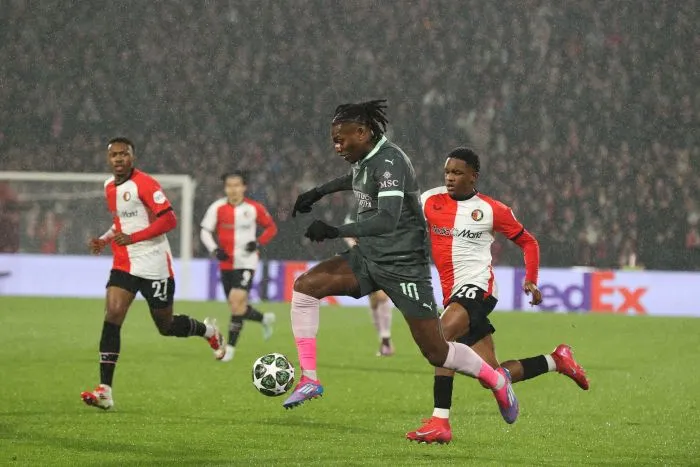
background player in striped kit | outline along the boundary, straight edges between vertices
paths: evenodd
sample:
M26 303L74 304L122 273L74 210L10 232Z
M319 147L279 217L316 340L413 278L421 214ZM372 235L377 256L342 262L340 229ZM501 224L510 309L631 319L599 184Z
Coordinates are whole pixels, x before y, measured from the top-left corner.
M440 276L446 310L441 317L445 339L467 344L494 368L499 367L492 335L495 331L488 317L497 302L497 287L492 268L491 247L495 232L500 232L520 247L524 253L526 276L523 286L525 293L532 295L532 306L541 303L542 297L537 285L539 262L539 247L536 240L515 217L511 209L500 202L478 192L475 187L480 171L480 161L478 155L468 148L456 148L448 154L445 166L445 185L423 193L421 199L431 238L432 255ZM551 371L557 371L571 378L583 389L589 389L584 369L575 361L569 345L561 344L551 353L523 359L506 361L500 364L512 378L513 383L532 378ZM407 439L428 443L448 443L452 438L449 422L454 371L436 367L434 385L434 398L435 406L433 414L418 430L407 433Z
M222 285L230 307L231 315L228 340L222 360L226 363L234 357L235 347L245 320L259 321L263 327L263 335L266 340L272 335L275 318L274 313L262 313L248 304L248 297L252 284L252 280L259 261L258 246L268 244L277 233L277 227L271 216L262 204L245 197L247 186L247 178L245 172L233 171L222 175L225 197L216 200L209 206L201 223L200 238L210 253L219 260ZM262 234L257 238L257 226L264 228ZM213 239L215 233L218 240Z
M368 295L371 317L379 338L380 342L379 348L376 355L381 357L392 356L395 350L391 338L391 330L394 306L387 294L381 290L377 290ZM344 239L345 243L351 248L357 245L358 239L350 237ZM354 222L352 214L348 214L344 221L347 224Z
M89 246L92 254L99 254L110 243L114 258L106 292L105 316L99 348L100 352L100 385L92 391L81 392L81 398L86 404L107 410L113 406L112 387L113 376L120 350L120 330L137 292L141 293L147 301L151 315L161 335L181 337L200 336L206 338L215 353L223 354L223 338L217 329L215 321L207 319L201 322L184 315L173 315L173 301L175 285L170 248L166 233L177 226L177 220L169 201L154 178L133 168L134 160L134 144L126 138L114 138L108 142L107 159L113 174L105 183L105 192L108 208L113 217L113 225L103 236L90 240Z

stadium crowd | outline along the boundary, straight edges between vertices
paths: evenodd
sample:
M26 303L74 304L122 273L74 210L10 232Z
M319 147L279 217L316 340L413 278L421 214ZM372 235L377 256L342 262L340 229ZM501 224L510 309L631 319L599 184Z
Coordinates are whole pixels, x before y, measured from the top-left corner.
M700 265L700 150L699 15L694 2L587 0L564 3L534 0L506 2L413 0L404 2L302 0L287 3L250 0L235 2L78 2L8 0L0 25L0 170L105 172L105 140L119 134L135 140L139 167L153 173L186 173L198 180L196 224L220 190L219 175L228 168L250 170L249 194L266 204L279 223L280 234L264 253L273 258L316 258L342 245L309 245L300 235L309 218L291 220L289 213L296 194L348 170L332 152L328 123L336 104L382 97L389 99L390 135L411 157L424 189L440 184L445 153L454 146L471 145L483 156L480 190L511 205L522 222L539 238L544 266L645 267L659 269L698 269ZM40 209L16 201L9 186L0 187L0 251L16 250L19 236L36 251L71 252L83 244L85 219L76 211L44 202ZM337 194L323 200L312 214L339 223L353 206L352 196ZM519 250L500 240L493 248L497 264L520 264ZM19 219L34 218L35 228L16 227ZM106 212L103 223L94 226L95 234L110 223Z

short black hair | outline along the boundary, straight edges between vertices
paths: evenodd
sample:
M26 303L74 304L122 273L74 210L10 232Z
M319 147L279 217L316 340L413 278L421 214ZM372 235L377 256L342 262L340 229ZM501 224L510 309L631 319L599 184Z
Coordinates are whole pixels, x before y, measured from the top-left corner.
M135 152L135 146L133 142L129 139L125 137L117 137L110 139L108 143L108 147L113 144L116 143L120 143L125 144L131 147L132 152L136 153Z
M467 147L458 147L452 150L451 150L447 157L452 158L458 159L464 161L467 165L472 167L476 173L480 172L480 159L478 155L471 149Z
M346 122L353 122L368 126L376 140L380 139L386 130L388 120L385 113L386 105L386 99L381 99L364 102L343 104L336 107L333 118L332 124L336 124Z
M246 171L238 170L233 170L223 173L221 176L221 180L224 184L228 178L231 177L240 177L244 185L247 185L248 179L248 174Z

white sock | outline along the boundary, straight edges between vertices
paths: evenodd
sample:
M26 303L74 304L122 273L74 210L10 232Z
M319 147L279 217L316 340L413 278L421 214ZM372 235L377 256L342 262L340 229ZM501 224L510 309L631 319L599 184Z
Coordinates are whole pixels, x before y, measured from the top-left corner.
M316 370L302 370L302 376L305 376L315 381L319 380L318 379L317 375Z
M377 306L376 312L378 319L378 332L380 339L391 338L391 331L393 312L393 303L389 300L385 300L384 302L380 302Z
M544 356L547 362L548 366L548 371L551 372L556 371L556 364L553 358L550 354L545 354Z
M443 419L448 419L450 410L451 409L435 408L434 409L432 416L435 417Z
M370 312L372 319L373 324L378 335L380 334L379 315L378 307L374 305L374 307L370 306Z
M472 349L464 344L453 342L448 342L449 349L447 357L442 367L454 370L461 374L474 377L476 378L486 386L494 390L499 390L505 385L505 378L491 367Z
M492 390L495 391L497 391L501 389L506 383L505 377L504 377L499 373L498 381L496 385Z

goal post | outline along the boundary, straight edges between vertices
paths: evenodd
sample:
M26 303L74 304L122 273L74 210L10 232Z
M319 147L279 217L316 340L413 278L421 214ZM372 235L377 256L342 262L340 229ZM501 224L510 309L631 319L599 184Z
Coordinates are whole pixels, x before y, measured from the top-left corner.
M48 248L36 241L32 233L39 232L38 237L46 237L46 230L60 231L62 226L73 230L73 234L89 231L99 235L109 227L109 217L105 214L104 183L112 174L95 173L0 171L0 217L16 219L18 232L19 252L36 253L86 254L85 238L79 238L74 242L55 240L59 245L54 248ZM194 208L196 182L190 175L150 174L160 183L174 207L178 216L177 242L173 244L174 256L179 258L178 289L182 290L182 298L190 297ZM70 202L73 208L66 207ZM15 217L10 217L11 210ZM12 228L6 224L5 229Z

